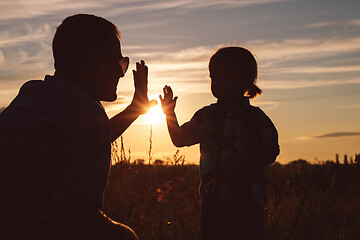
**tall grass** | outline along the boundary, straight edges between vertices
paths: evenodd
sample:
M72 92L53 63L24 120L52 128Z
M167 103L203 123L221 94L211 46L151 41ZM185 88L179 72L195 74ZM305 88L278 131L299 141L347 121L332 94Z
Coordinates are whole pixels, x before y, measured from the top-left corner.
M264 216L266 220L266 231L269 240L326 239L360 239L360 188L359 165L321 164L310 165L304 161L299 161L288 165L271 165L266 169L268 195ZM118 163L112 167L109 178L109 183L105 193L104 204L104 210L112 218L131 226L143 240L158 239L182 239L186 240L201 239L200 226L200 207L198 195L199 169L198 165L165 165L161 166Z

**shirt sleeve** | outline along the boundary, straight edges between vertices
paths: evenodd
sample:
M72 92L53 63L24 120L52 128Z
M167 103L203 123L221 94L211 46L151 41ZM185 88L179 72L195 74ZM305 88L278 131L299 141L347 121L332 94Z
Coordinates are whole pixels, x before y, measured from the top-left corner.
M263 163L268 164L269 164L273 163L276 159L280 152L280 150L278 142L278 133L274 125L269 117L261 110L260 111L259 123L260 133L260 143L261 151L259 151L260 155L261 155L259 159L262 159Z
M94 102L93 104L87 104L72 111L62 118L59 124L58 133L59 138L57 142L56 171L56 189L59 194L66 198L76 198L94 200L101 206L104 190L106 186L111 157L110 125L107 116L101 106Z
M197 111L190 120L182 125L181 124L181 129L186 137L185 144L183 145L187 146L190 146L195 144L200 143L201 134L201 130L203 126L202 121L203 110L201 109Z

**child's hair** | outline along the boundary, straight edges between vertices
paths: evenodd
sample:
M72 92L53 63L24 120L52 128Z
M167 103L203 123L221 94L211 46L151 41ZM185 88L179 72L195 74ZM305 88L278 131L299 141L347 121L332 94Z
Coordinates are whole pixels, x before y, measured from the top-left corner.
M248 96L251 100L257 96L262 94L262 90L256 85L257 77L257 63L254 57L250 51L244 48L235 46L225 47L221 48L210 58L209 67L210 73L219 63L223 66L227 66L231 70L231 74L237 74L240 79L239 86L243 89L240 89L244 91L244 95Z

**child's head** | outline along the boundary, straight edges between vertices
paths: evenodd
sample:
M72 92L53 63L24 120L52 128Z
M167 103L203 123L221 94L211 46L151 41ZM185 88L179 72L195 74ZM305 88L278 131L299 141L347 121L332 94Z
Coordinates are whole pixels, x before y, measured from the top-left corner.
M251 52L241 47L225 47L220 49L210 58L209 67L211 82L211 91L215 97L222 100L235 99L240 97L247 96L252 99L263 92L256 86L257 74L257 63Z

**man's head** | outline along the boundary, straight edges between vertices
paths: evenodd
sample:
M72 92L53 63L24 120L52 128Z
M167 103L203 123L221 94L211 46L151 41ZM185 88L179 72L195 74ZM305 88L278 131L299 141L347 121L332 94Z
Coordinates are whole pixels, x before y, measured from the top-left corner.
M73 77L75 81L79 81L90 94L97 100L114 101L116 98L116 87L120 77L123 77L126 70L127 70L128 58L124 58L121 53L120 42L120 32L114 24L103 18L92 15L84 14L78 14L66 18L58 27L54 37L52 45L55 64L55 70L67 73Z

